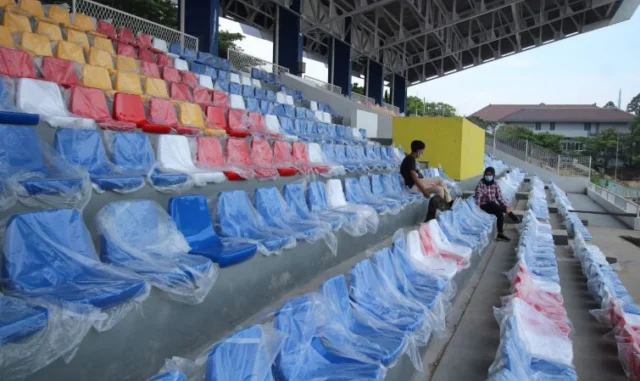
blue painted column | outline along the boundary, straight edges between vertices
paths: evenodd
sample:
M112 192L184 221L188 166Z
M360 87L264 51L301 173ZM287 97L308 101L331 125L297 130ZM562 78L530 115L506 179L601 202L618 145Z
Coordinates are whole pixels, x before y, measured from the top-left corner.
M218 57L219 24L220 8L220 0L178 0L184 3L185 15L185 33L195 36L199 39L199 50L203 52L208 52ZM179 14L179 19L182 17ZM181 8L179 6L179 13Z
M369 97L373 98L378 105L381 105L383 101L383 69L381 64L368 58L367 62L367 66L365 87L366 95Z
M302 60L302 36L300 32L300 8L301 0L293 0L290 9L279 5L277 9L273 52L274 62L279 65L289 69L291 75L300 75L299 67Z
M351 70L350 49L350 45L342 41L335 38L330 38L330 42L328 58L328 76L329 83L340 86L344 95L350 96L351 90ZM345 18L346 40L350 42L350 31L351 17Z
M407 93L406 79L398 74L393 74L392 99L392 103L399 108L400 112L403 113L406 111Z

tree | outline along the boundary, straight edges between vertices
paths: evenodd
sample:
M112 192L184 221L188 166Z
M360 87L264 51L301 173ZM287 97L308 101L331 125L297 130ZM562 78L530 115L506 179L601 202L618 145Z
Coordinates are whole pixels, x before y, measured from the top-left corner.
M640 94L638 94L631 100L627 106L627 107L626 111L632 113L636 115L640 115Z
M96 0L97 2L134 15L142 18L174 29L178 28L178 6L170 0ZM54 0L53 3L62 4L66 4L71 7L72 0Z
M617 107L614 103L613 101L608 101L604 106L603 108L608 108L610 109L617 108Z
M446 103L440 102L428 102L424 104L425 110L425 115L430 116L439 116L450 117L456 115L456 109L452 106Z
M228 58L228 51L230 48L234 50L241 51L243 50L235 43L243 40L245 36L240 33L232 33L228 31L224 30L219 30L218 51L218 56L224 58Z
M486 121L476 116L468 116L467 119L478 126L486 130L489 129L491 132L495 126L496 128L497 122L492 122Z
M357 93L361 95L365 95L364 87L363 87L356 83L352 83L351 86L351 92L353 92Z
M384 97L383 101L390 104L391 102L391 97L388 90L385 90L384 93Z
M414 96L408 96L407 101L406 115L417 115L422 116L424 112L424 104L422 100L418 97Z

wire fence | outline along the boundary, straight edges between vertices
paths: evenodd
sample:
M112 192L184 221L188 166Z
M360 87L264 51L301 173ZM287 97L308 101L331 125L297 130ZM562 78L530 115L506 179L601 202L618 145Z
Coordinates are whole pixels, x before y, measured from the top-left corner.
M198 38L196 37L142 18L90 0L72 0L71 10L71 14L80 13L94 18L97 20L104 20L110 22L116 27L123 27L131 29L134 33L141 32L164 40L168 43L177 43L184 47L194 49L198 52L199 44Z
M577 156L561 155L555 152L532 143L526 140L507 137L502 137L496 134L492 134L486 133L485 140L485 148L487 153L493 153L497 150L544 169L555 173L561 176L584 177L590 177L591 173L591 156Z
M342 89L341 87L318 79L307 75L302 76L304 79L318 87L320 87L339 95L342 95Z
M354 101L358 102L362 104L374 105L376 104L374 99L360 94L355 92L351 92L351 94L350 98Z
M229 49L227 57L230 62L237 70L250 73L252 68L256 68L270 73L274 73L277 77L284 73L289 73L289 69L271 62L258 58L237 50Z

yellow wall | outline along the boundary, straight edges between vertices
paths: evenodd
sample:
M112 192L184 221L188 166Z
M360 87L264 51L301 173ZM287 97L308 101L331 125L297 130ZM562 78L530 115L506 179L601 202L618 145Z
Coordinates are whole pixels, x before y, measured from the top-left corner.
M400 144L406 152L410 152L410 143L414 140L422 140L427 145L423 159L429 161L430 165L436 167L440 164L450 177L459 180L479 175L482 171L484 151L484 131L462 117L394 117L393 122L393 129L392 136L394 144Z

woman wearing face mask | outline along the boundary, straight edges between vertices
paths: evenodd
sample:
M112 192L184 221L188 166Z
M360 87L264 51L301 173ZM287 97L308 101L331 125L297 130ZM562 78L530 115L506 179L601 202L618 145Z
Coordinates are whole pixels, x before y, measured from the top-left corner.
M484 176L475 189L475 199L478 206L484 211L497 217L497 227L498 231L497 240L508 242L511 240L504 235L504 213L508 214L511 219L516 222L519 221L517 217L510 209L502 196L500 188L495 181L495 171L493 167L487 167L484 172Z

